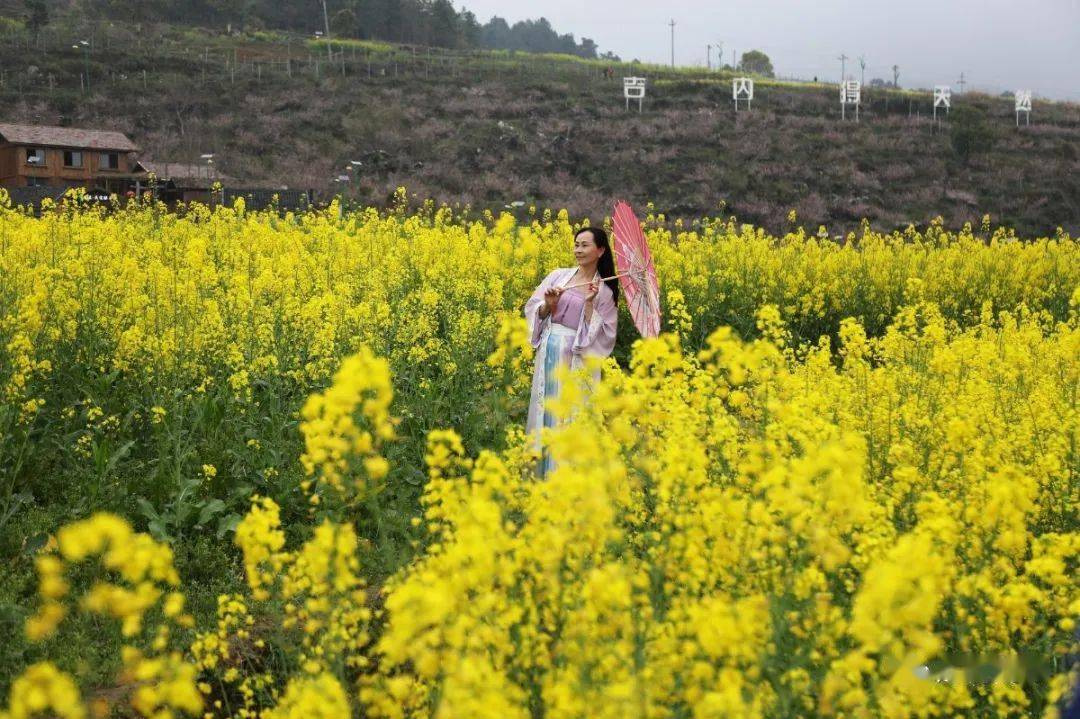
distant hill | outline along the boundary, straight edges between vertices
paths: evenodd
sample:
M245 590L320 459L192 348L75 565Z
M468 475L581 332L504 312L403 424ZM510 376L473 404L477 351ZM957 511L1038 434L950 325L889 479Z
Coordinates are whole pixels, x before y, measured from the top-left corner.
M972 93L954 97L954 111L965 106L981 117L987 131L963 158L950 141L955 122L930 123L930 93L867 89L859 123L839 121L838 93L833 85L758 81L751 112L733 112L730 74L500 51L450 51L360 41L319 43L306 36L266 32L235 34L169 26L100 23L95 27L50 27L35 43L26 33L0 32L0 120L119 129L129 134L153 160L192 162L210 151L224 174L265 185L313 188L324 195L339 191L357 202L382 202L401 184L420 197L499 210L516 201L599 218L617 196L638 203L649 201L670 217L693 217L722 211L776 230L786 229L789 210L812 229L823 223L834 233L857 228L863 217L882 229L924 223L939 215L950 225L980 221L984 213L1028 235L1053 233L1058 226L1080 234L1080 106L1036 101L1032 126L1016 129L1011 100ZM625 110L620 78L633 73L650 81L643 112ZM93 48L86 55L71 48L73 38L87 38ZM80 76L89 65L90 92L81 91Z
M16 18L29 17L32 6L41 6L54 20L71 21L87 18L116 23L162 23L248 32L270 30L311 34L329 31L334 37L416 44L455 49L482 48L566 53L586 58L597 58L597 45L590 39L575 40L573 33L560 33L544 18L520 21L511 25L497 15L482 25L467 7L457 10L450 0L272 0L246 0L239 2L216 0L6 0L0 0L0 15Z

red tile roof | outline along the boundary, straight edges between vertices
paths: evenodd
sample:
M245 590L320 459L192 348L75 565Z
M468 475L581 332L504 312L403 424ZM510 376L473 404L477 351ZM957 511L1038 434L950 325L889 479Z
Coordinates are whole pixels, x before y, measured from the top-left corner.
M13 144L91 149L95 150L138 151L138 147L122 133L114 131L91 130L63 127L24 125L0 123L0 139Z

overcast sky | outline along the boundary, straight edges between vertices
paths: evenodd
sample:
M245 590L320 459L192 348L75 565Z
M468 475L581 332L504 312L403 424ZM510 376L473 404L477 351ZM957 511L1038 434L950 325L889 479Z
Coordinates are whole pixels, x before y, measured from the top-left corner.
M858 56L866 57L866 82L876 77L892 80L892 65L900 65L900 86L917 88L950 83L957 92L961 72L969 84L965 87L992 92L1028 88L1037 96L1080 101L1080 0L721 0L667 0L663 2L632 0L457 0L456 4L473 11L482 24L496 14L511 22L546 17L558 32L593 38L602 51L611 50L624 59L670 63L670 20L675 19L675 62L681 65L706 65L706 44L722 45L725 63L731 63L732 53L760 48L771 57L777 76L839 80L841 72L840 53L848 54L848 75L859 79Z

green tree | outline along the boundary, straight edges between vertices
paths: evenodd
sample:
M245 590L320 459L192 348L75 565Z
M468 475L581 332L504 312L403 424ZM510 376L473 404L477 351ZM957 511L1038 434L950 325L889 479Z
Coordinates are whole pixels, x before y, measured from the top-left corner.
M460 45L462 35L460 29L458 15L449 0L435 0L430 6L428 11L431 18L431 36L429 40L430 44L442 47L454 48Z
M496 16L478 30L480 46L497 49L520 50L531 52L547 52L571 54L591 59L597 57L597 45L592 39L583 38L579 44L572 33L558 34L547 19L542 17L537 20L528 20L520 21L511 26L503 18Z
M35 36L48 24L50 20L48 7L45 0L25 0L25 4L27 12L27 17L26 24L28 28Z
M493 16L480 30L480 37L482 46L490 48L511 49L517 49L510 47L511 37L511 32L509 24L505 19L498 16Z
M591 59L595 59L598 55L597 51L598 47L595 41L590 38L583 37L581 40L577 50L578 55L584 58Z
M757 50L752 50L742 54L738 69L742 71L768 77L774 77L774 70L770 59L764 52Z
M474 13L468 10L463 10L460 17L460 25L463 42L466 47L475 47L480 45L481 33L481 27Z
M358 20L355 12L350 8L346 7L337 11L329 18L330 22L331 32L334 36L343 37L352 36L356 31Z
M991 150L995 139L994 134L986 118L986 113L982 109L969 105L962 105L953 109L950 114L950 142L956 155L965 165L969 163L975 155Z

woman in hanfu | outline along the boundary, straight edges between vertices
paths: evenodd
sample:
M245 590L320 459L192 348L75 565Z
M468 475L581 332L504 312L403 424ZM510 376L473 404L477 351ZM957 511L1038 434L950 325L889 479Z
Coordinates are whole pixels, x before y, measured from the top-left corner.
M552 458L541 444L541 428L555 426L556 420L545 404L546 399L558 397L561 389L557 369L561 366L574 370L582 367L584 356L608 357L616 342L617 306L619 287L607 234L601 229L588 227L579 230L574 239L574 251L577 267L557 269L548 274L526 303L524 313L529 325L532 346L536 351L527 427L541 456L539 475L543 479L553 468Z

